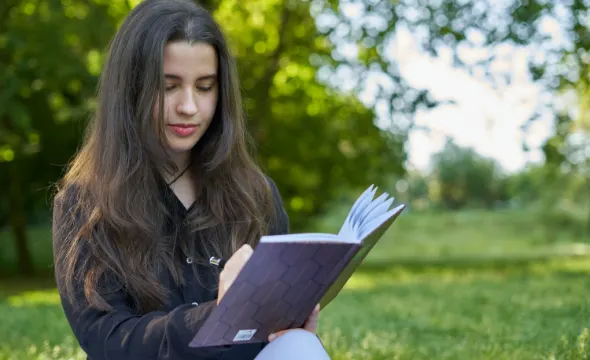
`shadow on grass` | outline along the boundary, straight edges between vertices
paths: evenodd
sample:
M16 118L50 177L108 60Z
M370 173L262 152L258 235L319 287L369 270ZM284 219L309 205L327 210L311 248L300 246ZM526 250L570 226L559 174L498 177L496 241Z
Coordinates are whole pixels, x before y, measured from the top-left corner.
M28 291L37 291L52 290L56 288L56 284L54 278L50 276L22 277L12 276L14 277L0 277L0 303L12 296L18 295Z

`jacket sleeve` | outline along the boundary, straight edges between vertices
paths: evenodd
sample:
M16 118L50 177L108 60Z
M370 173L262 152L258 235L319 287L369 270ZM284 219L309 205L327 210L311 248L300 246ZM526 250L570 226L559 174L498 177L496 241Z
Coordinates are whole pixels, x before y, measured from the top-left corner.
M218 359L221 349L200 350L189 348L188 344L207 316L215 306L215 302L204 303L197 306L187 304L180 306L169 312L151 312L140 316L132 312L125 304L124 295L115 293L109 296L108 302L114 309L108 312L95 309L84 303L80 297L77 301L80 307L76 308L62 297L62 304L67 319L82 349L93 359L115 360L142 359L164 359L171 360L192 358L196 360L207 359Z
M64 295L64 288L61 276L63 271L55 260L55 275L64 313L79 344L90 358L106 360L153 359L171 360L190 359L200 360L219 359L226 348L213 348L205 350L190 348L188 344L216 305L216 301L202 303L197 306L190 304L181 305L169 312L156 311L140 315L134 313L128 303L126 294L122 290L110 291L114 282L103 278L98 287L104 298L113 308L109 311L102 311L90 306L86 300L81 280L77 285L75 299L70 302ZM54 235L53 240L55 255L56 240L55 229L60 226L59 217L55 213L59 211L54 205L53 224Z

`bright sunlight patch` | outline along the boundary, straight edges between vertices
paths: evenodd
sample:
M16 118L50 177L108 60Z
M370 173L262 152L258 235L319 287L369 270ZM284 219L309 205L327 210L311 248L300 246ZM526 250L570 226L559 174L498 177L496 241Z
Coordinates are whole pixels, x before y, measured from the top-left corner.
M363 290L372 289L376 287L377 279L370 275L361 273L357 273L349 279L343 289L350 290Z
M44 290L42 291L34 291L24 292L18 295L8 297L8 302L9 306L14 307L25 307L36 306L44 304L49 305L56 305L60 304L60 299L58 294L56 290Z

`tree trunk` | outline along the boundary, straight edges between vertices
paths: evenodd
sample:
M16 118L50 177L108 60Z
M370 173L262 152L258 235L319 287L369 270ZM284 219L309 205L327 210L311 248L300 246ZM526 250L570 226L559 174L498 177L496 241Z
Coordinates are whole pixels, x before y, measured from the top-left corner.
M17 252L18 270L20 274L27 275L32 275L34 270L31 253L28 245L26 229L26 217L24 205L24 198L21 187L22 181L19 170L18 163L16 159L9 166L10 170L9 200L9 221L15 242L15 247Z

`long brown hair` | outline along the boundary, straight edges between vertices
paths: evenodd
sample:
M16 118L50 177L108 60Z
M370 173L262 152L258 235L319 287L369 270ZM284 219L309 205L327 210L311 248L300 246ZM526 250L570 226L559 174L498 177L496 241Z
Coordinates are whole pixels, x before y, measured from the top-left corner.
M202 255L195 259L197 264L211 254L229 257L241 244L248 243L254 246L261 235L268 231L269 224L276 216L268 180L253 161L246 132L236 68L221 30L208 12L191 1L175 0L146 0L132 10L111 42L98 89L98 106L89 124L83 145L59 183L54 202L54 255L58 278L62 283L69 299L74 299L76 285L83 284L85 297L90 304L100 309L110 308L99 292L98 283L106 277L115 277L132 296L138 309L145 311L156 309L162 304L168 290L158 281L158 275L167 269L179 285L183 279L174 249L178 244L187 253ZM169 41L191 41L208 43L216 49L218 60L218 76L219 90L217 108L209 128L192 151L197 201L188 215L187 234L180 237L180 244L174 243L175 235L165 232L167 222L172 215L162 201L158 169L177 170L165 150L162 120L154 126L154 102L163 98L163 48ZM203 236L194 237L198 230Z

